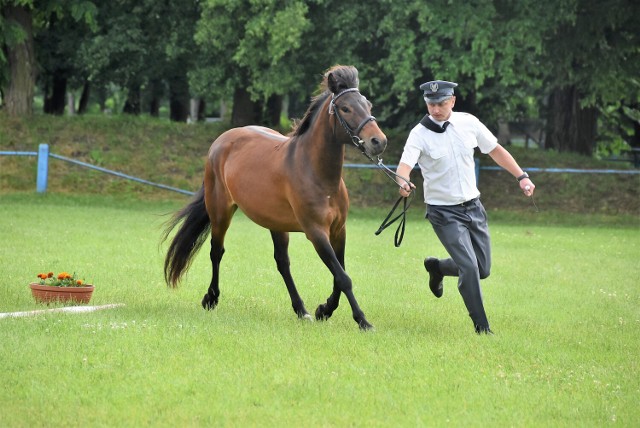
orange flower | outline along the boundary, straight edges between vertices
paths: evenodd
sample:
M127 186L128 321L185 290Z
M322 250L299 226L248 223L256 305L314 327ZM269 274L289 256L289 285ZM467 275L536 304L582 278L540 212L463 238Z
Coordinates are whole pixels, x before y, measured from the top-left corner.
M67 272L63 271L56 275L52 272L45 273L41 273L37 274L37 277L40 278L40 284L45 285L57 286L62 287L66 287L83 286L87 282L83 279L77 279L75 272L73 275Z

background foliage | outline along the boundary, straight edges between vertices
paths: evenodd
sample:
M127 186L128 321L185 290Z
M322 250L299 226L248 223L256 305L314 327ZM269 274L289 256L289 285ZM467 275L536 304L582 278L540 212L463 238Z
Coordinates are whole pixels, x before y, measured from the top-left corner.
M530 120L547 132L537 143L558 150L591 154L597 149L617 152L630 146L640 146L638 116L640 52L640 3L627 0L483 0L468 2L401 0L377 0L365 3L324 0L278 2L274 0L192 0L184 2L137 0L98 2L86 0L0 0L0 43L5 47L0 55L0 79L4 107L10 114L29 115L32 110L29 102L20 102L20 97L33 97L27 85L37 86L47 112L59 115L72 104L65 100L65 93L79 94L77 111L86 111L90 99L106 110L108 98L116 91L123 93L123 101L113 107L128 113L160 115L160 105L167 105L172 120L184 121L231 110L229 119L234 126L248 123L279 124L282 115L299 118L323 71L335 63L355 64L360 70L363 91L380 106L379 119L387 128L407 129L425 111L417 86L427 80L442 79L460 82L458 108L475 114L497 131L500 124ZM34 70L29 69L30 42L35 53ZM31 83L10 76L33 76ZM502 134L503 142L509 141L509 134Z

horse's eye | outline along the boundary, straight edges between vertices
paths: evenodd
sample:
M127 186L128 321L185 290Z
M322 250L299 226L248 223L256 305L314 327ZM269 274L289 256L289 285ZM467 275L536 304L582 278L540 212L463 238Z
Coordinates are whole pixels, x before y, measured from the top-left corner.
M345 113L349 113L350 111L348 107L344 106L342 108L341 106L341 111Z

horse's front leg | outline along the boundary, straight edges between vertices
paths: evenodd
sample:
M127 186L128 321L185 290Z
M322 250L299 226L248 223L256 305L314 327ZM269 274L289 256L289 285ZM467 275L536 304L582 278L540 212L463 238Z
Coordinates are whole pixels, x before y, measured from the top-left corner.
M366 319L364 312L361 310L352 290L352 282L345 270L345 265L344 258L345 250L346 234L343 229L342 233L336 235L330 242L326 234L321 233L309 239L311 239L317 252L334 277L333 291L325 303L318 306L315 313L316 319L321 320L328 319L339 305L340 293L344 293L347 298L352 310L353 318L362 330L367 330L373 327Z
M279 232L271 231L271 234L274 245L274 258L276 262L278 271L279 271L284 281L291 299L293 309L299 318L312 320L311 316L305 308L304 303L299 294L296 287L290 271L290 261L288 253L289 238L289 234L285 232Z

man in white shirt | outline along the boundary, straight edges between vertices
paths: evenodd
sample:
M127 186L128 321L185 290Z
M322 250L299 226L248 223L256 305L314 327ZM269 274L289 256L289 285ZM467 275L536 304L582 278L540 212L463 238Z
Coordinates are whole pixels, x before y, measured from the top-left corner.
M476 186L474 151L476 147L484 154L488 154L497 164L514 176L525 195L531 197L536 187L508 151L498 144L497 139L475 116L467 113L454 112L456 83L437 80L420 85L429 113L411 131L407 140L396 172L401 177L398 181L400 194L406 197L415 186L409 180L411 171L417 162L421 170L424 182L424 199L427 206L427 216L436 234L451 258L441 259L431 257L424 259L424 265L429 275L429 287L437 299L443 295L443 276L458 276L458 288L478 334L492 334L483 304L480 280L489 276L491 265L491 248L486 212L479 198L480 193Z

